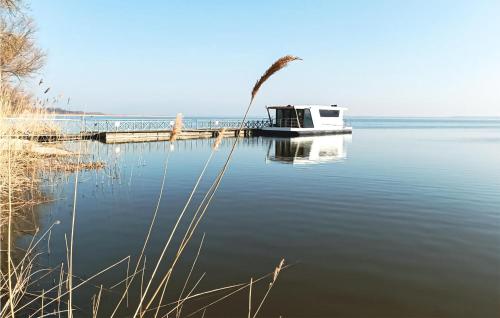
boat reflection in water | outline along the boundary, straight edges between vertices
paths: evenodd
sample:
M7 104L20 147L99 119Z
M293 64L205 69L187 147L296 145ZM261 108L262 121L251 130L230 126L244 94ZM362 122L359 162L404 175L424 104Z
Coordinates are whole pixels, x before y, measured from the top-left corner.
M346 158L346 149L345 144L352 139L350 135L328 135L326 136L294 137L295 138L277 138L271 139L267 152L266 161L294 164L314 164L340 161Z

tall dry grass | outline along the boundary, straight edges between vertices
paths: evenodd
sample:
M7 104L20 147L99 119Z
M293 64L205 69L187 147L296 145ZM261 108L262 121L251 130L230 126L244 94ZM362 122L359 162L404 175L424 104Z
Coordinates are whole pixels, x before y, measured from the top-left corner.
M260 312L281 271L287 267L282 259L274 271L255 279L211 290L197 291L197 287L203 279L204 274L197 280L192 288L187 289L203 243L203 238L200 244L197 255L176 301L165 303L165 295L169 289L169 285L175 269L206 213L222 181L240 139L239 134L232 142L231 147L222 167L199 203L195 208L186 228L181 230L179 226L183 220L202 179L224 136L224 130L220 131L216 140L186 202L171 229L161 229L166 235L159 257L146 263L146 251L151 233L156 225L157 215L161 205L168 169L168 161L182 128L182 115L178 115L171 136L156 206L141 250L137 258L126 256L77 284L72 281L75 276L73 259L74 249L74 233L78 226L76 206L77 190L77 177L75 181L71 230L67 244L67 263L51 269L41 270L34 268L38 254L37 249L41 241L50 236L52 228L58 224L57 220L43 233L37 232L21 260L15 262L12 257L12 215L15 211L16 200L21 201L14 192L22 193L28 189L38 189L40 182L37 178L43 166L39 166L41 158L24 146L17 148L16 144L25 142L19 140L25 140L34 143L28 136L36 137L42 129L58 129L54 127L37 127L36 120L27 120L28 125L24 127L17 125L2 125L0 132L0 139L4 145L0 150L0 187L2 197L0 214L6 215L5 224L7 233L6 260L6 271L3 265L0 280L2 308L0 310L0 317L12 317L29 314L36 316L52 315L72 317L76 307L73 300L77 290L96 277L123 264L132 262L132 271L127 267L127 274L117 286L123 286L123 291L110 317L117 317L124 314L133 317L145 317L190 316L200 313L204 315L207 309L235 294L249 289L248 317L256 317ZM244 126L248 113L261 86L274 74L299 57L285 56L273 63L256 83L252 90L250 101L241 120L240 131ZM197 310L184 314L183 310L188 301L219 293L223 294ZM58 272L52 286L37 293L29 288L47 276ZM99 312L99 305L107 295L101 284L92 300L92 314L95 318ZM256 309L252 313L252 305L254 301L256 284L270 278L265 294L256 302ZM4 111L0 113L0 121L12 115L11 95L7 95L1 97ZM173 245L175 235L180 235L181 239L167 263L167 252ZM140 284L140 294L131 295L133 283ZM81 146L77 154L76 177L80 169ZM129 304L130 296L137 300L133 306ZM27 116L27 112L22 111L13 114Z
M28 205L37 203L39 184L38 172L47 165L46 158L51 153L44 153L42 146L34 141L37 136L44 133L58 131L57 127L46 120L49 116L41 110L31 107L30 99L21 97L19 92L3 87L0 91L0 209L6 212L10 199L10 207L15 211ZM6 225L5 213L0 213L0 225ZM15 121L11 118L19 118Z
M12 208L14 212L44 202L45 200L39 189L44 174L55 172L73 172L80 168L91 169L104 167L102 162L83 162L77 165L75 153L66 149L59 143L44 143L38 142L40 136L52 135L56 136L62 134L61 127L54 122L55 115L48 112L43 108L38 106L36 101L29 97L23 96L21 92L4 87L0 89L0 209L5 212L10 198ZM0 213L0 225L6 225L6 213Z
M0 278L0 317L11 316L22 316L24 312L20 313L18 308L34 295L30 289L40 278L46 272L35 267L39 255L37 249L42 239L49 237L52 229L57 223L53 224L42 234L37 227L28 248L21 252L15 249L14 240L22 234L17 231L21 227L17 223L33 207L51 199L41 191L41 185L48 176L53 174L68 173L81 169L96 168L102 167L102 163L92 163L86 162L80 165L76 162L74 153L66 150L59 144L43 144L37 141L41 135L53 135L61 133L58 125L53 122L53 116L40 107L37 101L6 85L2 85L0 92L0 227L1 239Z

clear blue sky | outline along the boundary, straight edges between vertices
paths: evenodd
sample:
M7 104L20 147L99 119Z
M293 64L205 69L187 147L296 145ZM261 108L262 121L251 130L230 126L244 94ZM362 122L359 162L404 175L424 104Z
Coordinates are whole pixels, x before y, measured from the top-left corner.
M266 83L256 100L253 115L264 114L263 106L267 104L291 103L338 104L350 107L350 115L500 115L500 1L179 1L100 1L52 0L31 2L30 9L39 29L38 36L40 44L48 53L48 63L41 73L54 96L60 93L71 97L71 108L112 113L171 115L182 111L186 116L239 115L247 104L252 86L264 70L277 58L286 54L298 55L305 60L293 64Z

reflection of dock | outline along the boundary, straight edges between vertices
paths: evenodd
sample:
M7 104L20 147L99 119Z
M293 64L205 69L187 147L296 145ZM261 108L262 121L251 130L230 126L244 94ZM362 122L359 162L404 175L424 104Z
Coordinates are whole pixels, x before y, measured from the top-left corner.
M346 136L340 135L331 135L327 136L319 136L287 138L280 138L274 139L270 142L267 155L267 159L271 161L292 164L310 164L339 161L346 158L345 142ZM274 154L271 154L272 146L274 146Z

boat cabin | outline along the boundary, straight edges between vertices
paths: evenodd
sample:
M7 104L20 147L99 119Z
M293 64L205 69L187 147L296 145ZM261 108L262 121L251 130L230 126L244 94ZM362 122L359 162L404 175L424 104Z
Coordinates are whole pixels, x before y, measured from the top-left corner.
M270 127L263 128L263 131L269 134L286 135L301 135L324 134L347 133L352 133L352 127L346 127L344 121L344 112L348 109L334 105L327 106L321 105L285 105L287 106L276 105L272 106L267 106L266 109L271 123Z

